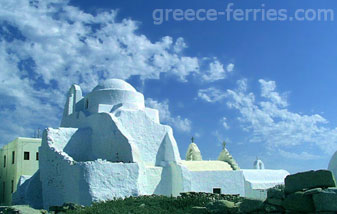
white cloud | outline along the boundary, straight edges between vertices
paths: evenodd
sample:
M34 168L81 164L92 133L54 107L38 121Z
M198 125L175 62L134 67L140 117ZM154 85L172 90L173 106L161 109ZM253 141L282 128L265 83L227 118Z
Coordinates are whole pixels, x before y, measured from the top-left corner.
M255 94L247 92L246 81L239 81L239 89L235 90L227 90L227 94L228 100L227 104L230 108L238 110L240 114L239 120L243 123L245 129L252 132L252 137L250 140L254 142L265 142L269 148L285 148L300 145L304 147L311 144L315 145L328 154L331 154L337 148L337 128L330 129L325 125L329 122L319 114L305 115L293 112L286 108L288 104L284 97L275 91L276 87L276 83L272 81L259 80L261 87L261 96L263 100L259 102L255 99ZM306 153L301 153L302 156L311 157ZM283 156L288 153L283 152Z
M186 47L187 49L187 46L183 38L181 37L179 37L176 41L173 48L176 53L178 53L185 49Z
M279 152L279 154L285 158L289 159L302 160L315 160L323 158L317 155L310 154L306 152L302 152L298 153L288 152L280 149Z
M191 129L191 124L192 124L190 120L186 118L183 118L180 116L179 115L175 117L172 116L170 110L169 112L169 107L168 100L162 101L164 102L159 102L150 98L147 98L146 101L146 106L152 108L157 109L159 112L160 121L168 124L171 125L178 130L184 132L189 132Z
M225 117L223 117L220 121L222 125L224 128L225 129L227 130L231 128L230 127L227 122L227 118Z
M227 72L233 72L234 70L234 66L235 68L234 64L230 63L231 64L228 64L226 68Z
M198 98L199 98L207 102L213 103L221 100L225 98L226 96L226 92L213 87L209 87L211 88L204 89L200 89L198 92Z
M138 27L138 22L128 19L116 21L117 12L113 10L109 11L97 11L95 16L69 4L68 1L56 0L35 1L17 0L6 1L0 0L0 64L1 68L0 79L0 115L2 122L0 126L0 133L2 137L0 144L6 143L17 136L30 136L37 127L58 126L64 103L65 95L71 84L75 83L80 84L85 93L91 90L101 78L117 78L126 79L134 75L139 75L141 79L159 79L162 72L175 76L182 81L186 81L186 77L192 73L202 75L199 66L201 59L182 55L182 50L187 47L182 37L175 41L170 37L166 36L155 42L150 41L147 37L136 32ZM177 118L178 122L182 126L188 126L188 121Z
M212 82L223 79L226 79L228 73L233 71L234 69L234 64L231 63L226 66L226 69L225 69L223 64L215 58L214 61L210 62L209 64L209 68L203 76L202 74L202 77L205 81Z
M287 106L286 96L280 96L278 92L275 92L276 87L276 83L273 81L266 81L262 79L260 79L259 82L261 86L261 96L267 98L268 98L274 103L283 107Z

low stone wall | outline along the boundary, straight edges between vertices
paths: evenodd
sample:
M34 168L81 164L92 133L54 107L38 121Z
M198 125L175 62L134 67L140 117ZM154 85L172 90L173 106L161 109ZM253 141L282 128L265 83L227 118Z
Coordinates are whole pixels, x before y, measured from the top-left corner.
M331 171L325 170L320 170L316 171L310 171L289 175L285 179L285 185L280 185L267 190L267 198L265 201L246 198L241 198L237 201L234 201L229 198L220 199L209 203L204 207L194 207L195 213L227 213L231 214L238 213L312 213L337 213L337 188L335 179Z

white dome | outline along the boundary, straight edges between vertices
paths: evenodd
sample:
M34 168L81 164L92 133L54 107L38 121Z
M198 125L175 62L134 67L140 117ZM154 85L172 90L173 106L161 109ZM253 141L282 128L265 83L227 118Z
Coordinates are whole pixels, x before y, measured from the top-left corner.
M262 170L265 169L263 161L259 159L256 159L258 160L254 161L254 169Z
M106 79L98 84L93 90L93 91L104 90L123 90L136 92L136 89L131 85L125 81L120 79Z

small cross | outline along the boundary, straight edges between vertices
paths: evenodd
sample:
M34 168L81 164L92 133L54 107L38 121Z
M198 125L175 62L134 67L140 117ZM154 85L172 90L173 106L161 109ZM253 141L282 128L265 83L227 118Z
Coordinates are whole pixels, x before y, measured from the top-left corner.
M194 142L194 138L193 135L191 139L192 143Z
M223 148L224 150L226 146L226 142L224 141L223 141Z

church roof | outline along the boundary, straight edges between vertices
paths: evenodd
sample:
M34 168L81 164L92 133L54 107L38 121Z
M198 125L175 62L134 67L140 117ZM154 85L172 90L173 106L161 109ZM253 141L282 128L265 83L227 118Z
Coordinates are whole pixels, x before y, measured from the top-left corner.
M106 79L98 84L93 90L93 91L104 90L123 90L136 92L136 89L131 85L125 81L120 79Z
M181 163L184 166L190 171L227 171L232 170L232 168L227 162L219 161L186 161L182 160Z

